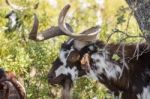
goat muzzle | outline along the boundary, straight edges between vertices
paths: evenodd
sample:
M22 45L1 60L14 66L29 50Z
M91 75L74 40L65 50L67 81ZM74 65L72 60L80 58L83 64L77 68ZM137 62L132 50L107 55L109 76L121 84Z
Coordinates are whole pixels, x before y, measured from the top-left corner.
M53 86L57 84L59 85L63 85L63 82L66 77L64 76L66 75L58 75L60 76L56 77L55 73L49 73L48 76L48 83L52 85Z

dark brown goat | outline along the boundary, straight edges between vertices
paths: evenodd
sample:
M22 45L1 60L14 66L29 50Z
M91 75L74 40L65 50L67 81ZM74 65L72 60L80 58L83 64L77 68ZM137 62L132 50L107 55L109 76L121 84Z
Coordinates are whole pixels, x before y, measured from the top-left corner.
M1 67L0 69L0 99L25 99L25 97L26 93L24 88L16 78L15 74L11 72L7 71L4 71Z
M57 36L62 35L66 35L70 37L68 41L62 44L59 56L53 63L53 65L49 72L48 76L48 80L50 84L58 84L63 86L62 99L71 99L70 92L71 88L73 84L73 81L85 75L99 81L103 84L110 90L114 93L115 97L118 97L124 99L150 99L150 62L149 60L150 56L149 47L145 43L141 44L104 44L103 42L96 39L100 29L98 25L84 31L78 35L73 34L73 31L70 25L65 24L64 20L67 12L70 6L71 5L66 5L62 10L60 14L58 22L58 26L52 27L43 32L37 34L38 28L38 20L36 15L34 19L34 24L31 32L29 38L36 41L41 41Z

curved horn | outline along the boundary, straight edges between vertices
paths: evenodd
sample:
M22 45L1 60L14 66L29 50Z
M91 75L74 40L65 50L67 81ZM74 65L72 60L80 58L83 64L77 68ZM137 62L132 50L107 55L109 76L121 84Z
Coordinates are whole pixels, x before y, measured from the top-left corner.
M14 86L20 96L21 99L25 99L26 93L25 89L19 81L15 78L16 76L15 77L14 73L8 71L4 71L0 68L1 73L0 74L1 78L0 79L0 83L7 82L5 83L9 82Z
M37 16L34 13L34 23L31 31L29 35L29 39L31 39L37 41L41 41L46 40L53 37L61 35L66 35L70 37L74 38L81 41L91 41L96 40L96 38L100 30L100 26L96 26L88 29L82 32L78 35L71 34L73 33L73 29L72 28L69 24L65 24L64 21L66 14L70 7L70 5L66 5L62 10L60 13L58 21L58 26L53 26L47 29L46 30L39 33L38 32L38 24L39 24Z
M25 99L26 95L26 92L24 87L23 86L17 79L14 78L11 80L10 81L14 86L18 92L21 98L21 99Z
M5 0L7 5L11 7L12 9L17 10L21 10L19 11L24 10L29 9L27 7L23 7L12 4L9 0Z
M64 21L65 21L65 18L68 11L70 7L69 3L68 5L67 5L61 10L58 21L58 25L59 27L66 35L78 40L83 41L91 41L96 40L98 34L100 30L100 26L96 25L98 26L92 27L82 32L77 35L76 35L68 29Z
M37 9L39 4L39 1L36 2L33 7L24 7L13 4L8 0L5 0L6 4L12 8L14 10L16 10L21 11L26 10L30 8L32 8Z
M38 28L39 22L37 17L35 13L34 15L34 23L31 31L29 35L29 39L31 39L35 41L41 41L46 40L53 37L61 35L67 35L57 26L53 26L47 29L46 30L39 33L38 32ZM68 24L65 25L69 28L70 31L73 31L70 25Z

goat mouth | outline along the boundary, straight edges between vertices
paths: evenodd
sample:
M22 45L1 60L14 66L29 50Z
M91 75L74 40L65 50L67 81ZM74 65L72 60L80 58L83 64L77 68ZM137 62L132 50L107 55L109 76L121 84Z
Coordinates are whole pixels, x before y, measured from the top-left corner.
M48 79L48 83L53 86L59 85L63 86L64 80L65 82L66 76L64 75L59 75L61 76L51 78L50 76Z

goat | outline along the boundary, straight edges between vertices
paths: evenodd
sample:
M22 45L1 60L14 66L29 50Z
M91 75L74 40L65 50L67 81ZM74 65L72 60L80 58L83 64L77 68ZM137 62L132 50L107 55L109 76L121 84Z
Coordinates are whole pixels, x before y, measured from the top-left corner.
M71 26L64 21L66 14L71 5L67 5L61 10L58 21L58 26L54 26L40 33L37 33L38 29L38 19L36 15L34 15L34 23L31 31L29 35L29 39L36 41L41 41L57 36L62 35L66 35L70 37L69 40L62 44L60 51L59 56L53 63L53 65L48 74L48 82L53 85L58 84L63 86L62 99L71 99L70 92L73 85L73 81L85 75L94 79L105 85L111 92L113 92L116 98L118 97L122 99L150 99L150 62L149 60L150 56L150 52L149 47L146 43L136 44L107 44L97 39L98 34L100 31L100 26L96 26L86 30L77 35L74 34Z
M1 67L0 70L0 99L25 99L26 93L24 88L16 78L15 74L14 73L9 71L4 71Z

